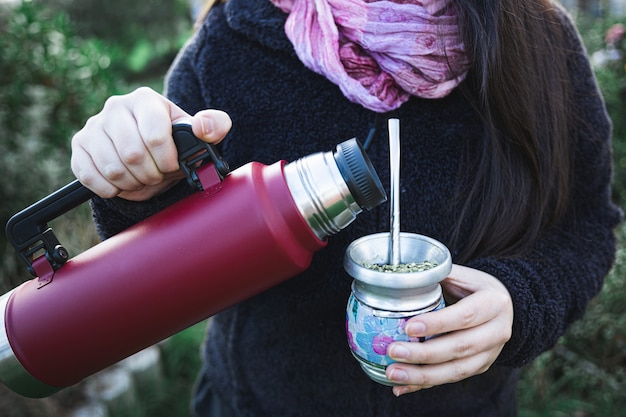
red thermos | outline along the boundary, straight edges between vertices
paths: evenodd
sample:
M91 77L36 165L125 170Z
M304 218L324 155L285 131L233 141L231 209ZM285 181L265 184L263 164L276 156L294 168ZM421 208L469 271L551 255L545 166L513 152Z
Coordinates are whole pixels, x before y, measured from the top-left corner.
M361 211L378 205L386 198L380 182L365 153L355 139L339 144L335 152L313 154L290 163L280 161L268 166L253 161L231 172L212 146L197 140L188 125L176 125L173 130L181 164L189 180L198 190L179 202L70 259L46 223L92 197L92 193L76 181L12 217L7 224L7 236L36 277L0 297L0 380L15 392L28 397L44 397L71 385L232 305L271 287L305 270L309 266L314 253L325 246L325 239L347 226ZM211 161L196 169L201 161Z

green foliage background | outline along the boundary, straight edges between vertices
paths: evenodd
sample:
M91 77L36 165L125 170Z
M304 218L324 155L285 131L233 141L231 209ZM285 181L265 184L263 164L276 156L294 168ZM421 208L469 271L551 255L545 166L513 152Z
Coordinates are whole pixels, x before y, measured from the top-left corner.
M41 9L28 1L13 9L7 7L0 9L0 125L0 199L0 220L4 225L10 216L53 190L70 181L69 158L70 153L69 140L89 117L99 111L105 98L119 91L118 84L120 73L111 66L115 58L104 43L98 39L77 37L67 15ZM0 242L1 265L0 272L0 288L3 292L28 276L22 265L17 265L3 233Z
M95 0L32 0L10 7L0 5L0 191L0 222L4 225L11 215L74 179L69 169L70 139L92 114L98 113L107 97L129 91L139 84L148 84L159 90L165 70L190 33L191 25L187 2L183 0L130 2L126 0L111 0L105 4ZM619 245L615 267L607 278L603 291L590 305L586 317L572 326L555 349L542 355L524 371L519 389L520 417L561 416L622 416L626 407L626 225L618 229ZM163 349L165 370L168 380L168 390L151 393L131 416L187 416L189 396L194 377L200 365L198 351L204 332L203 323L176 336ZM595 71L614 124L613 138L615 163L614 192L616 202L624 207L626 199L626 62L623 58ZM7 417L60 416L82 398L77 391L67 390L46 400L24 400L0 388L0 415ZM86 205L63 217L54 228L59 237L73 255L97 241ZM0 291L4 293L30 277L1 234L0 239ZM619 21L611 18L597 19L579 16L579 26L590 54L604 47L604 35L609 26Z

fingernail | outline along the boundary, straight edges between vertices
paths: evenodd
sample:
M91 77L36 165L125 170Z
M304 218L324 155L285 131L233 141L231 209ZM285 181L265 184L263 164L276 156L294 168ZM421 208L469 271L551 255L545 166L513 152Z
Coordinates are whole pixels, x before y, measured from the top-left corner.
M208 137L212 135L214 130L213 121L211 118L207 117L201 117L200 122L201 120L201 126L204 137Z
M426 330L426 326L421 322L414 322L412 323L408 323L405 328L405 332L410 336L415 336L413 337L425 335Z
M408 380L408 376L407 372L401 369L399 369L393 368L389 373L388 378L393 381L399 382L403 382Z
M387 353L391 358L398 359L404 359L408 358L410 354L409 349L402 345L391 345Z
M407 387L394 387L393 390L394 395L397 397L398 397L405 394L409 392L409 388Z

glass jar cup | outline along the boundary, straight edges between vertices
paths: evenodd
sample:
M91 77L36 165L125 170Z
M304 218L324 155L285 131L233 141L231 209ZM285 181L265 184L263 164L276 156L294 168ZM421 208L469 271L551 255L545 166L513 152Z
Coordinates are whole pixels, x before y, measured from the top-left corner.
M445 304L440 282L448 276L452 267L451 255L446 246L436 240L426 236L404 232L400 233L400 264L421 263L427 262L431 264L427 269L411 272L387 272L371 266L389 264L389 246L390 232L364 236L352 242L346 250L344 261L344 269L353 278L352 287L346 310L346 330L349 345L352 353L366 374L373 380L384 385L395 385L385 377L386 366L394 362L386 353L388 346L395 341L422 342L427 338L411 338L404 331L407 320L417 315L444 308Z

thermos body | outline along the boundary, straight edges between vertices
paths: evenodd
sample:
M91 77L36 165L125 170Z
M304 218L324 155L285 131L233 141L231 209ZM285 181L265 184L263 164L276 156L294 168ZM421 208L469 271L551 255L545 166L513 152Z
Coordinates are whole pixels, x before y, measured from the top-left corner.
M53 282L40 289L34 279L17 288L6 303L5 324L13 350L21 363L36 379L52 387L66 387L130 355L306 269L314 252L324 246L298 214L286 186L273 184L284 181L281 163L266 168L254 162L226 177L221 191L207 199L202 192L195 193L173 206L69 260L54 276ZM253 237L257 241L249 242L242 234ZM284 201L279 206L272 205L271 201Z
M327 233L313 226L325 212L334 212L340 205L338 230L346 226L366 203L355 204L347 184L335 181L329 188L342 189L337 193L322 191L325 195L311 201L306 183L308 169L301 170L295 162L290 164L291 179L285 178L286 162L280 161L268 166L255 162L245 165L225 176L218 191L198 191L177 203L70 259L55 272L51 282L43 286L36 279L26 282L0 298L0 310L5 324L0 331L0 380L16 392L29 397L43 397L76 383L88 376L225 309L304 271L310 264L314 253L325 246ZM380 187L375 193L373 206L385 200ZM328 154L315 154L313 161L330 161ZM312 210L317 214L306 214L319 204L331 209ZM335 176L341 172L334 166Z

